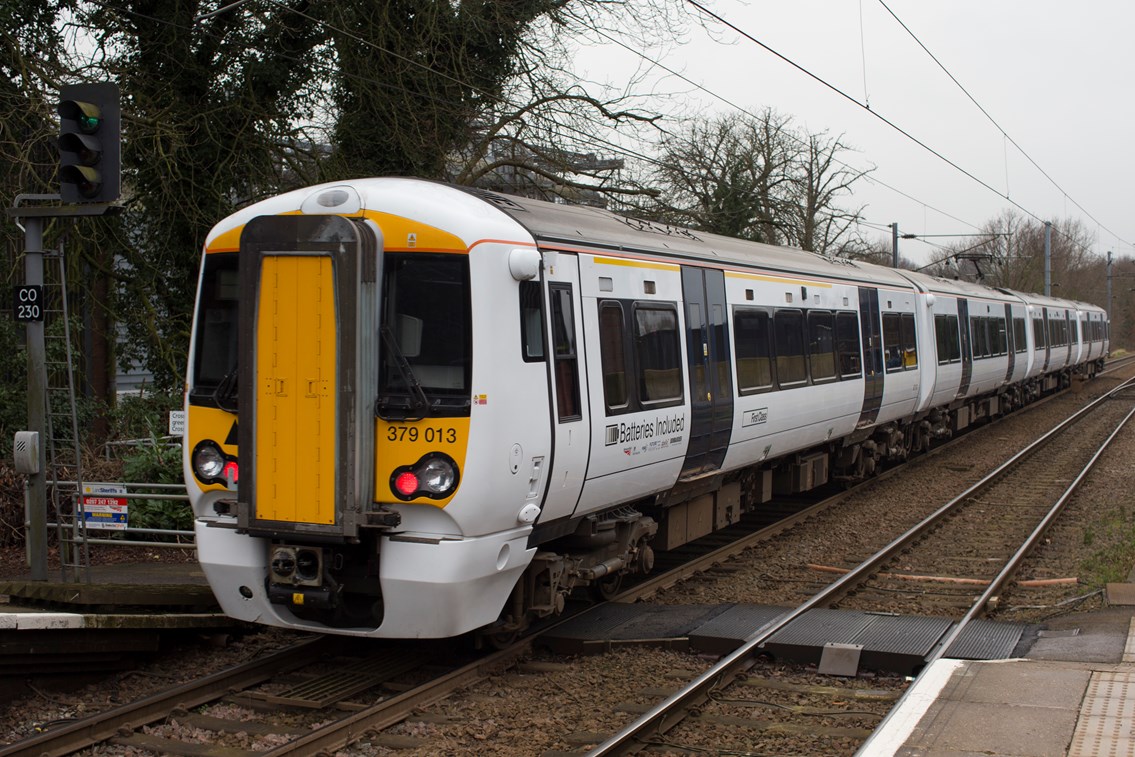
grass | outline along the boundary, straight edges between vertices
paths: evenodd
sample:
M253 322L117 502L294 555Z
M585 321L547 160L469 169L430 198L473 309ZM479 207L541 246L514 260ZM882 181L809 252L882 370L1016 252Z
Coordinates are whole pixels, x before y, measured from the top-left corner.
M1135 563L1135 523L1129 518L1126 507L1119 507L1109 513L1097 528L1086 528L1084 534L1084 545L1098 547L1083 561L1081 577L1083 583L1094 588L1103 588L1107 583L1118 582L1125 582Z

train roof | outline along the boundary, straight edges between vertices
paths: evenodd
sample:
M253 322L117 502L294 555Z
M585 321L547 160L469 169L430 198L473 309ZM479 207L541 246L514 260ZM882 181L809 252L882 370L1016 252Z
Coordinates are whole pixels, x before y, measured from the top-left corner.
M475 189L465 190L496 206L527 230L544 247L618 252L677 260L715 261L724 264L759 267L767 270L887 284L909 289L910 281L897 270L796 249L743 240L632 217L589 206L569 205L498 194Z
M1005 302L1021 303L1021 298L1014 293L999 289L992 288L981 284L957 279L950 279L914 271L900 270L902 274L927 291L937 294L945 294L959 297L982 298Z
M543 246L604 250L674 259L709 260L764 269L909 288L912 283L926 291L962 297L1054 307L1083 307L1074 302L991 287L976 283L823 255L798 249L748 241L627 216L596 207L562 204L504 195L473 188L461 188L499 208L527 230Z
M590 206L563 204L495 193L489 191L414 178L386 177L335 182L294 190L241 209L216 225L207 238L207 249L223 234L231 234L257 215L305 211L313 197L331 188L352 188L357 192L359 207L413 217L425 214L436 224L443 215L453 227L446 229L461 236L487 232L505 234L511 221L528 233L544 248L618 253L679 262L686 261L708 262L854 282L864 282L908 289L914 285L926 291L959 296L1097 311L1102 310L1093 305L1001 289L790 248L754 242L633 217Z

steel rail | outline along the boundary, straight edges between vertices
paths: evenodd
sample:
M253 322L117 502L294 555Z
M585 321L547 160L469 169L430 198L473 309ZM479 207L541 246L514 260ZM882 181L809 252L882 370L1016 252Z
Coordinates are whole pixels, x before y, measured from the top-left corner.
M809 611L829 604L876 570L907 545L917 539L972 495L987 487L1019 462L1034 453L1055 436L1119 392L1135 384L1132 377L1071 415L997 467L985 477L942 506L856 567L797 607L770 621L746 638L743 644L685 687L654 707L588 753L588 757L601 757L624 753L632 743L648 744L644 734L652 730L663 733L684 717L682 711L707 698L708 692L756 664L755 653L774 634Z
M619 603L629 603L646 599L658 592L725 561L753 547L804 523L810 518L838 505L841 501L855 495L861 486L886 480L890 477L911 472L909 465L927 462L964 441L968 434L962 434L951 438L897 465L888 468L846 490L832 495L801 510L680 566L661 574L647 578L627 588L608 601ZM1060 395L1052 395L1025 406L1021 411L1033 410ZM1019 417L1018 412L993 419L992 423L999 423L1013 417Z
M321 652L329 637L322 637L299 643L281 651L135 702L43 733L0 748L0 757L15 755L63 755L110 738L122 728L137 728L165 716L173 706L192 707L206 703L234 689L246 688L269 678L276 671L303 663L304 658ZM264 755L307 754L348 745L363 732L382 730L402 720L415 708L430 704L498 669L505 667L530 650L535 636L443 676L422 687L411 690L324 727L296 741L280 746ZM730 677L724 669L727 664L736 665L732 675L750 666L735 664L779 630L809 610L835 599L858 578L874 569L904 545L934 519L950 508L948 504L861 565L801 606L764 625L748 638L743 646L697 680L711 682L706 691ZM846 491L811 506L742 540L743 545L729 544L700 559L717 562L796 525L851 493ZM1105 399L1134 383L1131 379L1073 415L1011 460L1016 459ZM615 600L632 601L647 581L620 594ZM954 504L974 492L976 484L950 503ZM930 451L929 456L951 445L947 444ZM604 744L592 754L605 754ZM885 471L881 476L891 475L898 468ZM1008 463L998 468L991 477L1007 467Z
M1133 361L1135 361L1135 354L1113 358L1105 364L1104 369L1099 372L1096 377L1102 376L1116 370L1125 367Z
M513 664L516 660L530 652L535 636L517 642L508 647L384 701L331 723L295 740L263 753L263 757L278 757L295 754L307 755L328 753L346 747L365 733L379 731L399 723L415 710L444 698L452 693Z
M944 657L946 652L960 636L966 627L988 604L1015 572L1026 555L1044 535L1051 523L1061 512L1073 493L1079 489L1088 473L1095 465L1104 452L1113 442L1123 428L1135 414L1134 408L1123 419L1097 450L1081 472L1065 491L1019 549L990 583L986 590L974 603L964 616L925 658L926 666ZM873 733L857 750L856 757L868 757L876 737ZM898 711L898 703L876 728L875 733L881 732L889 723L892 713Z
M120 728L136 729L168 715L174 707L192 708L220 698L234 689L240 690L264 681L280 671L295 667L332 646L327 637L317 637L296 643L271 654L116 708L48 730L43 733L0 748L0 757L33 757L66 755L116 736Z
M1134 409L1127 414L1095 452L1081 471L1060 496L1037 526L1000 571L990 582L986 589L977 599L964 616L925 659L927 665L941 658L973 619L986 608L989 602L1003 587L1016 571L1020 564L1064 509L1068 501L1081 486L1084 480L1104 453L1135 414Z

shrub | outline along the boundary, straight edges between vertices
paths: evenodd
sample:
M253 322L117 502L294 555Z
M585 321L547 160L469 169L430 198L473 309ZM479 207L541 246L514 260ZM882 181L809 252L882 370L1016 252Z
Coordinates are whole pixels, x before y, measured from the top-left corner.
M123 457L123 474L126 482L155 483L183 483L181 444L170 444L151 436L149 440L132 447L130 452ZM150 528L192 530L193 522L192 510L185 501L155 500L133 500L130 504L130 527L135 528Z

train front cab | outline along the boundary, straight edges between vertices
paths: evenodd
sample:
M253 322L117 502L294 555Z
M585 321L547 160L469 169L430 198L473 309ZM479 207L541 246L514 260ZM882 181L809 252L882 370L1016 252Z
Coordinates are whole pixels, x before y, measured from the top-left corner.
M478 503L495 501L485 494L501 481L462 482L465 465L491 466L477 457L471 439L472 332L470 256L464 244L450 239L446 251L383 250L383 229L362 217L292 214L251 217L239 231L239 286L232 283L235 266L227 265L228 294L239 303L239 341L231 328L222 346L208 336L209 307L199 312L195 364L230 362L239 374L239 393L223 378L212 390L194 383L192 366L187 437L199 448L214 446L221 460L239 464L239 481L200 476L191 454L186 471L204 491L196 506L199 559L225 612L237 619L350 634L396 637L451 636L492 622L533 554L526 541L531 528L516 512L524 510L525 491L541 489L544 480L518 458L509 486L523 489L505 516ZM483 324L484 373L510 365L495 356L490 330ZM497 297L508 312L519 331L515 297ZM519 364L518 335L507 342ZM484 255L501 259L508 277L508 254ZM463 484L464 502L452 505ZM231 394L227 403L215 400L224 391ZM525 450L542 458L535 443ZM525 425L524 417L501 427Z

